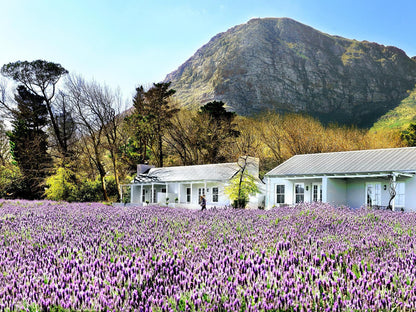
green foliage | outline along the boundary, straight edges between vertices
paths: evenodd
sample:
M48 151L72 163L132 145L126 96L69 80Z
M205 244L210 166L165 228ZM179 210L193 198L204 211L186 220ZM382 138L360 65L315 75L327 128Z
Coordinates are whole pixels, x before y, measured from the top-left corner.
M64 168L60 167L54 175L48 177L46 181L47 187L45 194L48 199L57 201L61 200L65 200L70 202L76 200L77 187L75 179L75 174L69 169Z
M18 167L14 165L10 165L8 166L0 166L0 198L15 198L17 194L21 194L22 182L22 176L20 171Z
M231 179L230 184L226 186L224 191L235 204L239 207L244 208L246 203L249 201L249 197L258 194L259 190L254 177L249 174L245 172L240 171Z
M74 201L85 202L97 202L102 200L102 190L99 178L95 180L86 179L82 179L69 169L67 168L59 168L54 175L50 176L47 180L47 187L45 194L48 199L57 201L62 200L70 202ZM118 193L114 176L110 176L106 178L106 186L109 197L114 201L116 200Z
M401 139L405 142L407 146L416 146L416 125L415 123L411 123L405 130L401 131L400 135Z
M19 61L6 64L2 67L1 72L4 76L11 78L16 81L25 84L27 88L29 84L35 83L36 84L43 84L43 86L47 86L49 82L55 84L59 79L63 75L69 72L59 64L54 63L41 60L36 60L31 62L25 61Z
M127 157L136 161L136 163L143 163L150 158L148 153L151 152L159 167L163 167L163 138L165 131L169 128L172 117L180 110L171 106L169 99L176 91L170 88L171 82L167 83L155 83L148 91L144 91L143 86L136 88L136 94L133 99L134 112L126 119L128 125L131 129L132 133L126 145L123 149Z

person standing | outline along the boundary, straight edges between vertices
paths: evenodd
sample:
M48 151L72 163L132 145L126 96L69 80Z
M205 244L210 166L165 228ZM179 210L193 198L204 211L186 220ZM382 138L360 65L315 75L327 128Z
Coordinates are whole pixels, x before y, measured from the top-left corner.
M205 195L201 195L203 196L200 196L200 199L201 211L204 210L206 210L206 202Z

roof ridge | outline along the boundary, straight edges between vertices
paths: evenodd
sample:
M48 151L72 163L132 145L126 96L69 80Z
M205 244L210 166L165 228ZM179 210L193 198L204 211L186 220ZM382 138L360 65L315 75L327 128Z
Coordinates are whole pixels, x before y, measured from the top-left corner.
M190 165L175 166L159 167L155 167L150 169L150 170L161 169L178 168L187 167L185 168L196 167L208 166L219 165L239 165L235 162L231 162L227 163L222 163L208 164Z
M412 146L410 147L397 147L381 148L356 150L341 151L327 152L318 152L314 153L298 154L291 156L293 157L309 155L325 155L329 154L348 153L361 152L376 151L389 150L416 149L416 146Z

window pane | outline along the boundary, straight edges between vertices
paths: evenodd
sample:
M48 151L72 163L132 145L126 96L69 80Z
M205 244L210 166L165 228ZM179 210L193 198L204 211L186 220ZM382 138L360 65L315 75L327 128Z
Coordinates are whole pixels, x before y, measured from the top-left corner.
M302 184L295 184L295 202L298 203L304 202L304 185Z
M395 205L398 207L404 207L405 201L405 184L402 182L400 182L396 184L396 190Z
M276 202L277 203L282 204L280 203L284 203L284 195L277 195Z
M276 185L276 203L284 203L285 201L285 185Z
M218 189L219 188L215 187L212 189L213 195L212 201L214 202L218 202Z

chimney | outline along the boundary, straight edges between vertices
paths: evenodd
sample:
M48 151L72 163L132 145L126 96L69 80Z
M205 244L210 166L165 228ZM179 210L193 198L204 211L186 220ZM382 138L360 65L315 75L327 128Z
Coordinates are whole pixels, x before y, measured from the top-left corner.
M240 167L244 167L245 166L246 173L247 173L255 178L259 178L259 158L248 156L240 156L238 160L238 165L239 163Z
M155 167L156 166L152 166L145 164L141 164L137 165L137 175L148 173L148 172L150 169Z

